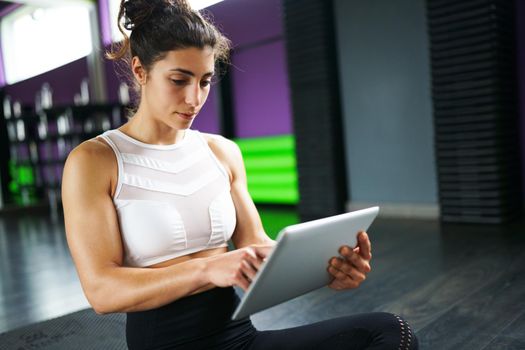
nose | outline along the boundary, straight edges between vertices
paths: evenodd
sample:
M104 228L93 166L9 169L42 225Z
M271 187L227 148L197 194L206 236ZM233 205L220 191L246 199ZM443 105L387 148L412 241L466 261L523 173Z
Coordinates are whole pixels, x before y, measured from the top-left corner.
M194 108L200 106L202 99L202 92L200 88L199 84L191 84L187 86L187 90L185 96L185 103L190 106Z

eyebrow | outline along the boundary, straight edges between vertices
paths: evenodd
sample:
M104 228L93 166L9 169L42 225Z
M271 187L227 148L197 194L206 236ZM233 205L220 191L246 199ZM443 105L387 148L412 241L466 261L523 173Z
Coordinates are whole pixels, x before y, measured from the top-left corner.
M180 68L173 68L175 69L170 69L170 71L176 71L184 74L187 75L194 77L195 75L194 73L188 70ZM208 72L203 75L203 77L215 75L214 74L213 70L212 72Z

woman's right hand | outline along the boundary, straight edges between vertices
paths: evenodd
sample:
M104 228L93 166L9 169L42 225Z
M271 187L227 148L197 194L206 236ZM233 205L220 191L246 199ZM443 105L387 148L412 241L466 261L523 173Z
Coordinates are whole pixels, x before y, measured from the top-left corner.
M209 282L218 287L228 287L236 285L246 291L251 283L260 267L263 262L273 249L274 245L252 245L222 254L206 258L206 274Z

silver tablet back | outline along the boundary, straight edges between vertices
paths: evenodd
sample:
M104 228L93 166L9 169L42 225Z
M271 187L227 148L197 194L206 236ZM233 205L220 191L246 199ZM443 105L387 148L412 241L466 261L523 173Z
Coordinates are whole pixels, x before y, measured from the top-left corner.
M379 212L379 206L356 211L289 226L282 229L277 238L277 243L271 254L263 264L242 299L231 319L236 320L327 285L331 279L327 269L330 258L339 255L338 250L340 246L347 245L354 247L356 243L356 234L360 231L366 231L369 227Z

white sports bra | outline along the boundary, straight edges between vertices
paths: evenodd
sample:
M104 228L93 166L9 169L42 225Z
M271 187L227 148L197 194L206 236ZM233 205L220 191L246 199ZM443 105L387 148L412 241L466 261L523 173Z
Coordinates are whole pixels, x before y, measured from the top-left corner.
M182 140L172 145L154 145L141 142L116 129L104 132L101 136L112 148L116 156L118 164L118 180L113 200L117 211L124 249L124 265L130 266L144 267L202 250L227 246L236 224L236 212L230 193L229 176L209 147L205 138L196 130L187 129Z

